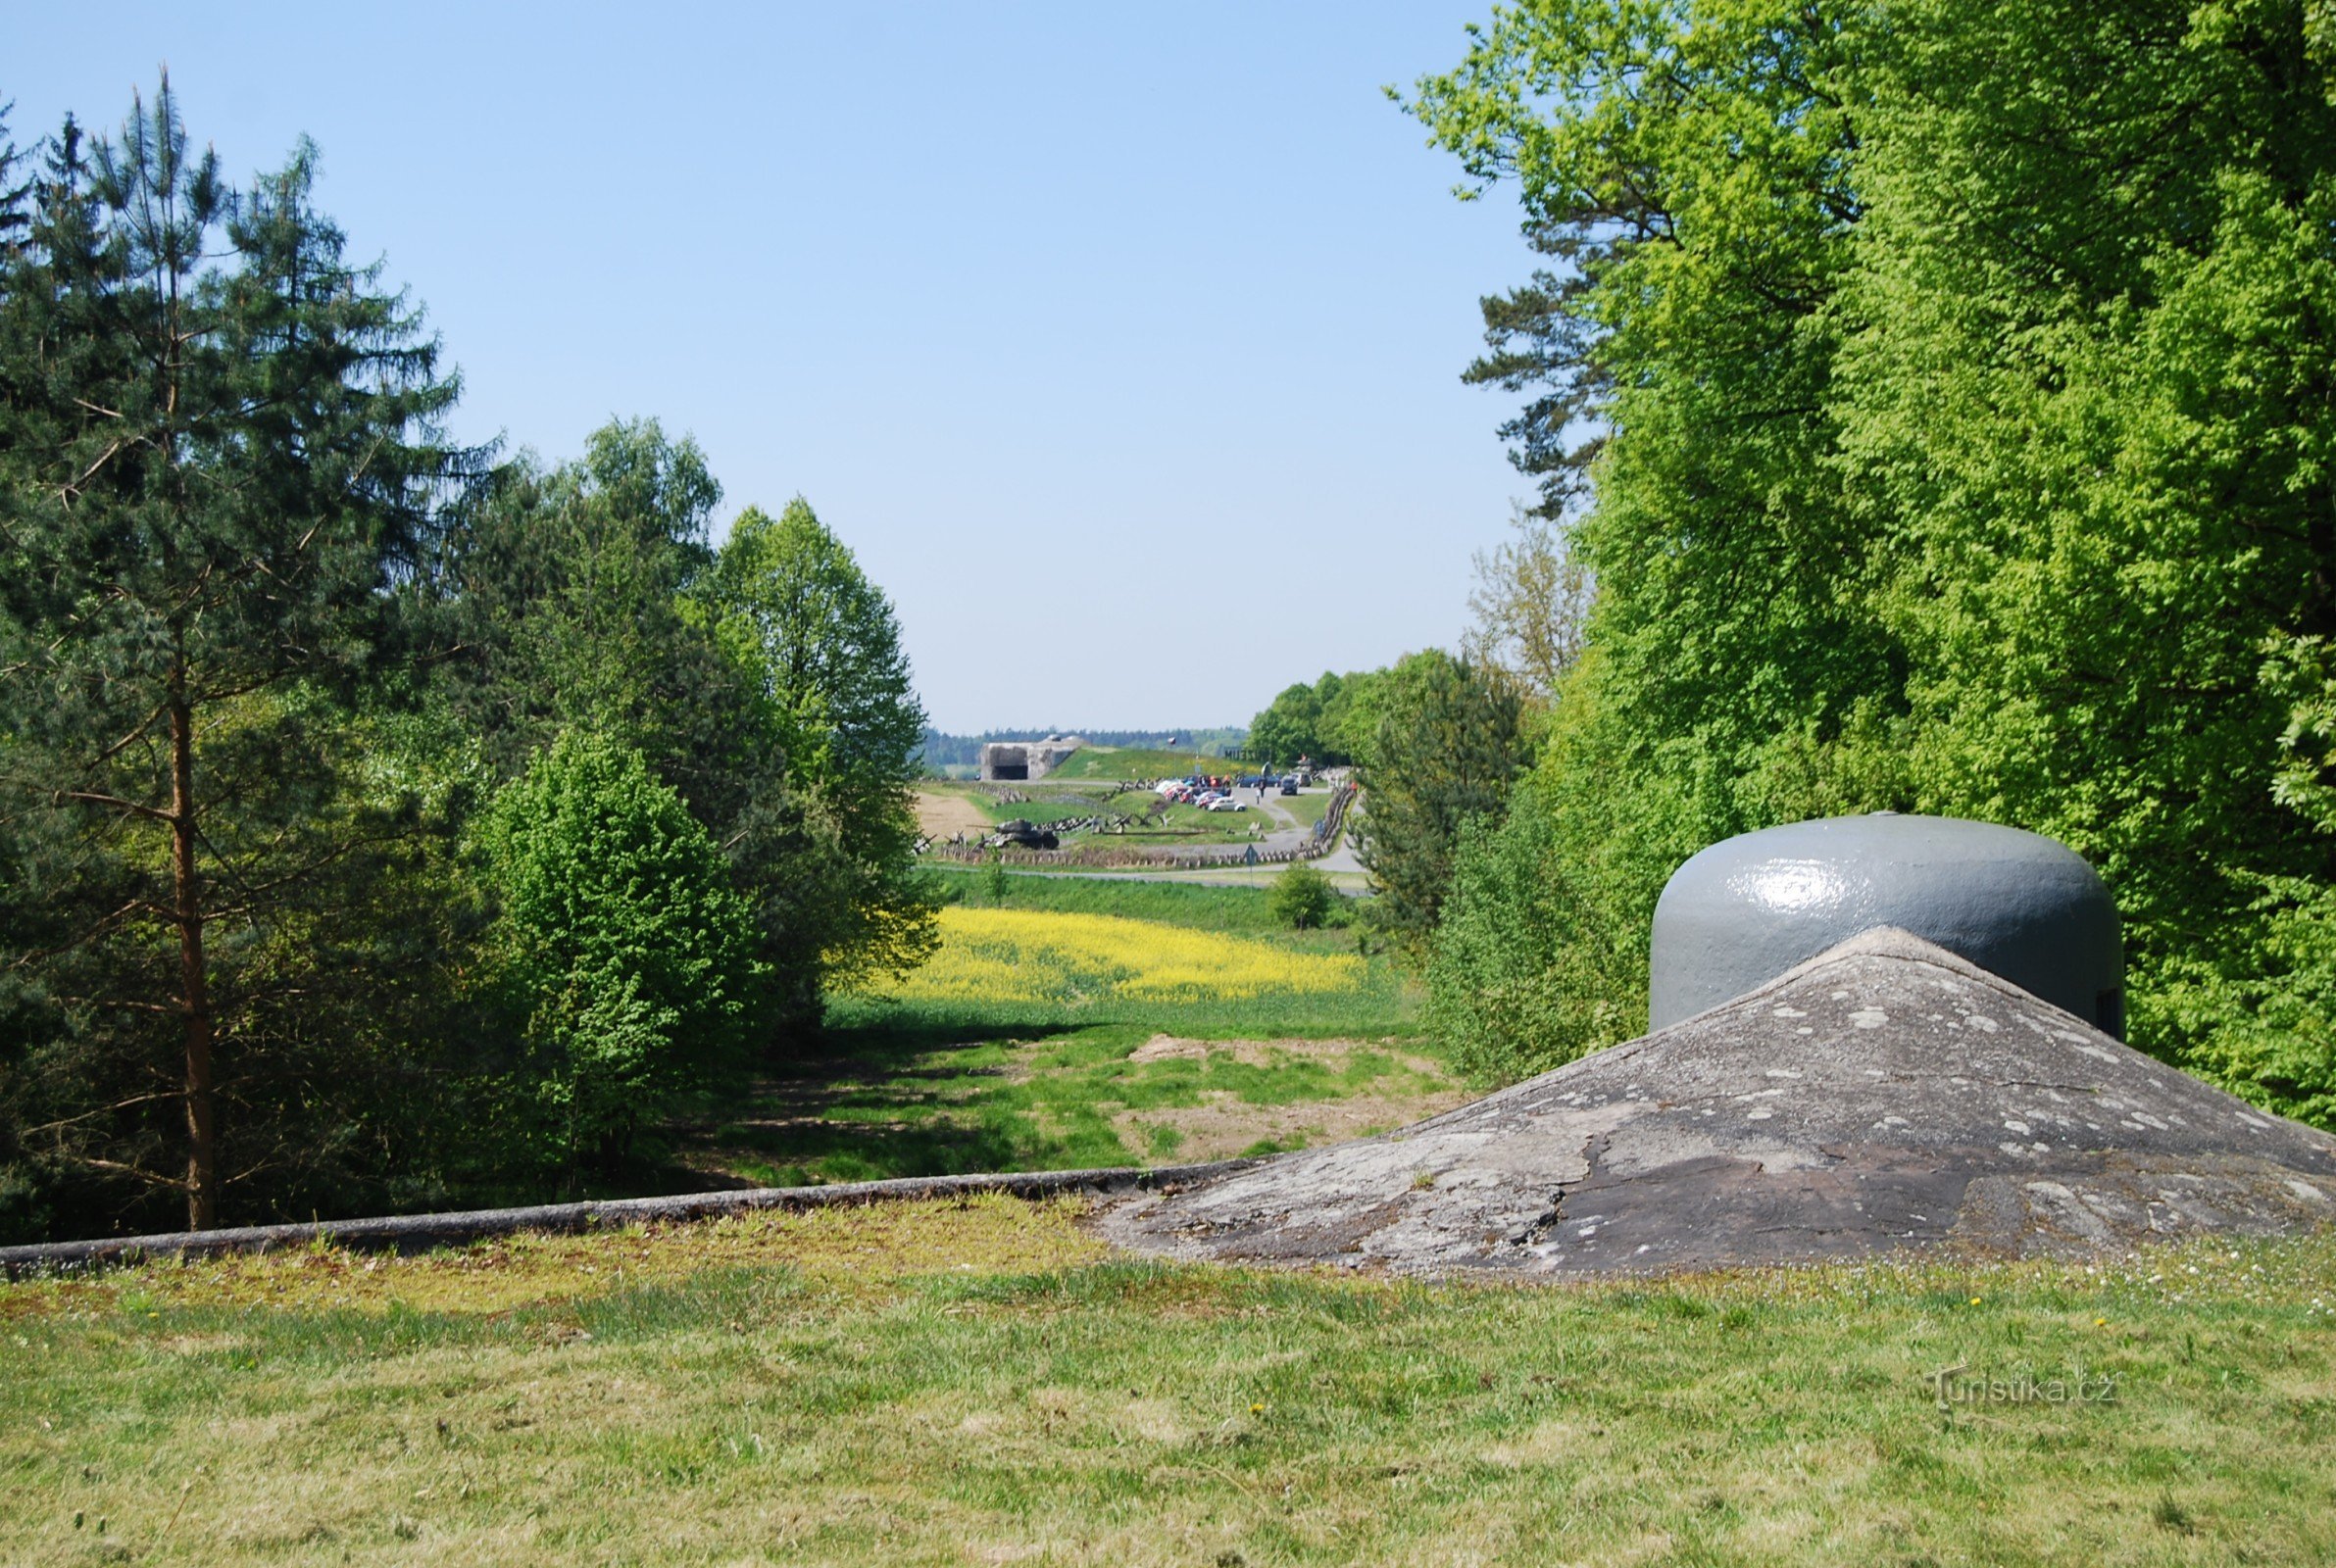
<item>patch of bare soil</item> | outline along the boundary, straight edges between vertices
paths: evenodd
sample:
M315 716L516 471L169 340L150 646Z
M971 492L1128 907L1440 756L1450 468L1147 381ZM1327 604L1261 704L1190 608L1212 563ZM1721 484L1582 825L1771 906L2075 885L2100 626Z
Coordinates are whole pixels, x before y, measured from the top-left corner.
M1410 1124L1465 1103L1471 1096L1438 1063L1378 1043L1351 1040L1300 1040L1196 1041L1160 1034L1130 1054L1133 1064L1220 1054L1247 1064L1269 1067L1276 1058L1309 1057L1335 1069L1353 1053L1365 1050L1389 1056L1406 1068L1412 1088L1362 1093L1342 1099L1276 1104L1249 1104L1228 1091L1207 1092L1202 1105L1120 1110L1112 1119L1130 1148L1151 1149L1153 1132L1165 1128L1178 1135L1173 1159L1196 1162L1239 1155L1264 1141L1289 1150L1337 1142Z
M984 836L992 830L990 820L971 801L962 796L920 791L916 795L916 808L920 830L929 838L947 839L961 832L970 837Z
M1134 1064L1176 1058L1201 1059L1212 1054L1222 1054L1247 1065L1270 1065L1276 1054L1285 1058L1313 1058L1337 1067L1356 1051L1367 1051L1389 1057L1411 1071L1442 1081L1450 1076L1447 1068L1428 1058L1397 1050L1392 1043L1345 1039L1195 1040L1182 1038L1157 1033L1127 1058Z
M1167 1127L1179 1136L1172 1157L1182 1163L1234 1157L1267 1140L1283 1149L1308 1148L1387 1131L1456 1107L1469 1100L1465 1090L1407 1096L1359 1095L1340 1100L1274 1105L1246 1104L1229 1092L1210 1092L1204 1105L1123 1111L1113 1117L1115 1125L1134 1148L1149 1147L1152 1129Z

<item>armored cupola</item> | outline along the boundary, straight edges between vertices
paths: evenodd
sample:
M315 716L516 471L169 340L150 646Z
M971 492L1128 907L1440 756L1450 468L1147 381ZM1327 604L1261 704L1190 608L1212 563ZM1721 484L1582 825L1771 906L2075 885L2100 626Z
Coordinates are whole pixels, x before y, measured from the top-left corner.
M2123 955L2115 906L2099 876L2083 858L2053 839L2005 826L1953 818L1882 812L1801 822L1730 838L1691 858L1669 880L1659 900L1652 927L1651 1026L1656 1030L1728 1002L1862 932L1888 925L1916 935L2121 1039L2123 1035Z

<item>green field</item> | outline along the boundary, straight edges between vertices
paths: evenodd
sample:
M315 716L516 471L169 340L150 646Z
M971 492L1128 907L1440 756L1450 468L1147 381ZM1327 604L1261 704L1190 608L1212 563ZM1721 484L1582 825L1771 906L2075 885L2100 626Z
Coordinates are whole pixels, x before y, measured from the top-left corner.
M1122 793L1106 783L1051 778L1034 784L1003 786L1028 799L1009 802L1000 798L999 787L927 782L919 787L927 794L964 796L994 825L1018 818L1045 825L1095 814L1113 813L1141 817L1163 804L1149 787ZM1119 847L1168 849L1245 842L1282 825L1250 803L1250 809L1239 812L1211 812L1184 805L1167 804L1157 820L1121 833L1079 835L1074 842L1103 843ZM1328 804L1326 795L1276 801L1306 822L1317 819Z
M1003 907L990 904L986 872L943 868L930 872L949 904L943 951L904 987L837 999L819 1057L681 1132L673 1156L702 1179L670 1178L666 1185L707 1185L718 1179L779 1185L964 1172L1176 1162L1288 1149L1401 1125L1456 1102L1461 1083L1417 1037L1417 1000L1384 956L1361 956L1351 930L1287 931L1270 918L1263 890L1067 877L1010 876ZM1001 914L1009 926L1068 916L1057 935L1099 951L1023 951L1002 983L971 949ZM1132 990L1124 983L1149 961L1184 950L1199 979ZM1245 957L1261 977L1244 981L1235 961Z
M1268 798L1298 820L1300 824L1309 826L1320 820L1327 812L1333 794L1327 788L1316 787L1288 797L1270 793Z
M1236 775L1252 771L1251 765L1220 758L1204 757L1196 753L1120 748L1083 747L1040 782L1049 783L1061 780L1105 780L1152 783L1164 778L1190 776L1194 774Z
M982 1199L500 1244L402 1260L321 1250L0 1288L0 1563L575 1563L1541 1564L2320 1564L2336 1559L2336 1242L2173 1248L2099 1272L2064 1264L1838 1268L1524 1289L1189 1267L1109 1258L1070 1204ZM1933 1374L1959 1366L1957 1397L1942 1407ZM2010 1397L2059 1382L2084 1398Z

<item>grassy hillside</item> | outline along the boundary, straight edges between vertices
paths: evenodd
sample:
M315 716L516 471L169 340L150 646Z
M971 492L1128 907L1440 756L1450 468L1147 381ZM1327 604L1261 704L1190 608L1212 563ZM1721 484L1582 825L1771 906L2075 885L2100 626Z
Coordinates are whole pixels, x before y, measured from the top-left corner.
M2073 1265L1862 1267L1525 1290L1194 1268L1107 1258L1070 1204L979 1200L497 1245L402 1260L319 1251L0 1288L0 1562L243 1565L290 1562L1112 1564L1712 1563L1776 1565L2324 1563L2336 1559L2336 1242L2184 1248L2097 1272ZM1958 1366L1957 1396L1942 1408L1933 1374ZM2058 1381L2084 1399L2013 1398Z
M1236 774L1246 770L1245 764L1196 753L1126 748L1083 747L1041 782L1082 779L1155 781L1163 777L1187 776L1197 771L1213 774Z

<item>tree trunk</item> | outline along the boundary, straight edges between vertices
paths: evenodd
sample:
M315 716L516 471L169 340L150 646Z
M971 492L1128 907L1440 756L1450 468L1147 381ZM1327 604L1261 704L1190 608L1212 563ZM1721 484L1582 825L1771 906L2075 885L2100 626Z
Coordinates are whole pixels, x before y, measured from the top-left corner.
M181 677L174 678L170 710L174 913L179 935L184 1039L184 1100L188 1144L186 1184L189 1230L207 1230L217 1225L217 1186L213 1088L213 1027L203 949L203 922L195 856L196 832L192 771L192 715Z

